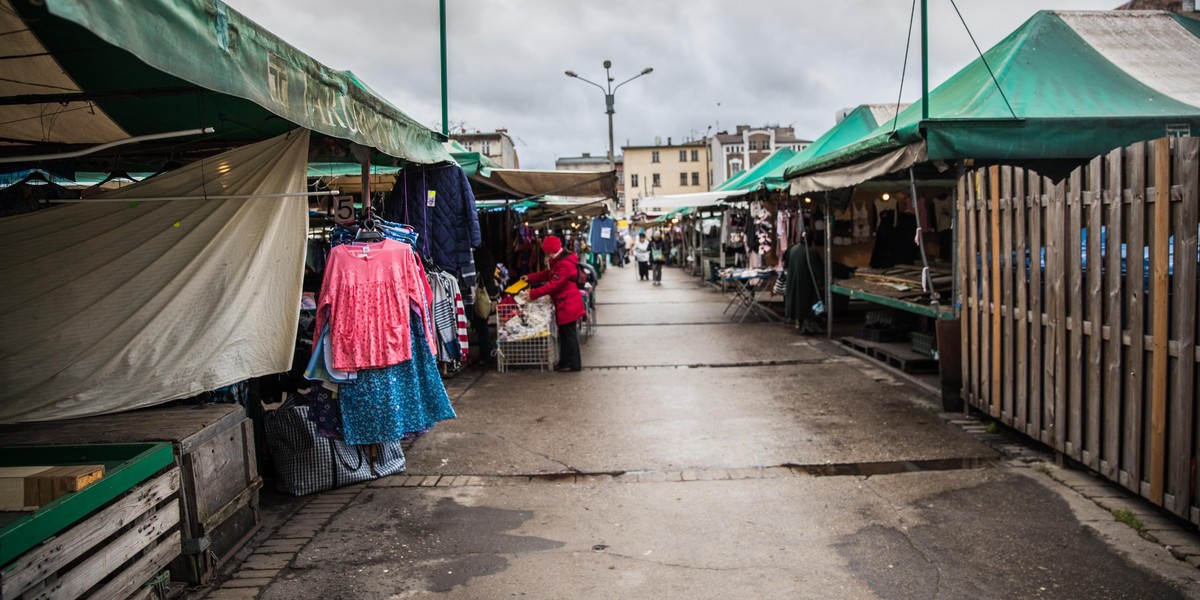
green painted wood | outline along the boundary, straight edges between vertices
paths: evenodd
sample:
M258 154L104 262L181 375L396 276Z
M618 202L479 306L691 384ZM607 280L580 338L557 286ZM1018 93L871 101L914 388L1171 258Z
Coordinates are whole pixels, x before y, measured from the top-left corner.
M0 565L6 565L26 551L89 515L98 508L136 486L164 468L173 464L175 459L171 443L161 443L109 444L83 446L6 447L0 458L0 466L14 466L48 464L64 465L104 463L107 467L104 478L81 491L68 494L17 520L0 530Z
M928 305L919 304L840 286L835 284L831 286L831 290L835 293L857 299L863 300L920 315L945 320L953 320L953 309L949 307L935 307Z

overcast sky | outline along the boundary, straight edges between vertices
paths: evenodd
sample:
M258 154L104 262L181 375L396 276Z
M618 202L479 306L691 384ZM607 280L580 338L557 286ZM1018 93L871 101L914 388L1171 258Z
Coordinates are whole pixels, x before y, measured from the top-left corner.
M449 106L451 124L485 132L505 127L516 140L522 167L553 169L556 157L606 153L607 128L602 91L563 74L567 69L603 84L603 60L612 60L617 83L651 66L655 72L623 86L616 96L615 145L652 143L655 137L681 139L734 128L738 124L794 125L798 138L814 139L833 125L836 110L865 103L895 102L900 85L911 0L752 0L737 2L709 0L504 0L448 0ZM229 0L228 4L330 67L350 70L406 113L433 128L440 122L440 80L437 0ZM957 0L980 48L987 50L1040 9L1109 9L1120 0ZM929 0L931 88L970 62L977 55L949 0ZM907 103L920 94L919 13L903 97Z

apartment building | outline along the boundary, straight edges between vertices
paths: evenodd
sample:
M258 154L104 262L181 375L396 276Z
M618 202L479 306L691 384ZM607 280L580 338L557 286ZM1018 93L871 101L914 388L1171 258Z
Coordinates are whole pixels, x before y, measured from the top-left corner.
M738 125L733 133L721 132L709 139L710 153L713 158L712 173L712 185L716 187L739 172L752 168L780 148L789 147L798 151L810 145L812 141L796 138L793 127L767 126L755 128L748 125Z
M508 134L506 129L498 129L490 133L477 132L471 133L462 132L458 133L451 133L450 138L462 144L469 152L477 152L500 164L502 168L516 169L520 167L514 141Z
M712 189L712 164L709 144L704 140L690 140L676 145L671 138L667 138L664 145L658 138L653 145L628 145L622 147L624 162L625 214L630 215L638 211L641 199L650 196L703 192Z

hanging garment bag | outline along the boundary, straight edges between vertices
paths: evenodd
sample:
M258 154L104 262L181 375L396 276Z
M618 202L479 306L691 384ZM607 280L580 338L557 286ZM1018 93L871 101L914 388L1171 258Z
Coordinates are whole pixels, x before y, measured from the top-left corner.
M374 462L369 459L367 447L346 445L343 441L318 436L316 427L308 418L309 406L296 405L291 398L278 409L266 415L264 426L276 473L276 488L281 492L301 496L354 484L405 471L405 458L398 442L379 445Z

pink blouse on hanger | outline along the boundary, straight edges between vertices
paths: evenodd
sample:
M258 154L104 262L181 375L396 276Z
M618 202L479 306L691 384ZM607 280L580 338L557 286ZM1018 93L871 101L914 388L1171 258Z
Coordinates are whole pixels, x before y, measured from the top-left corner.
M375 243L338 245L331 250L327 264L317 310L316 332L321 332L325 322L329 323L332 361L335 368L348 371L381 368L412 360L412 325L409 318L413 311L421 315L430 349L435 350L434 327L427 317L428 311L423 308L432 292L415 252L406 244L391 239Z

